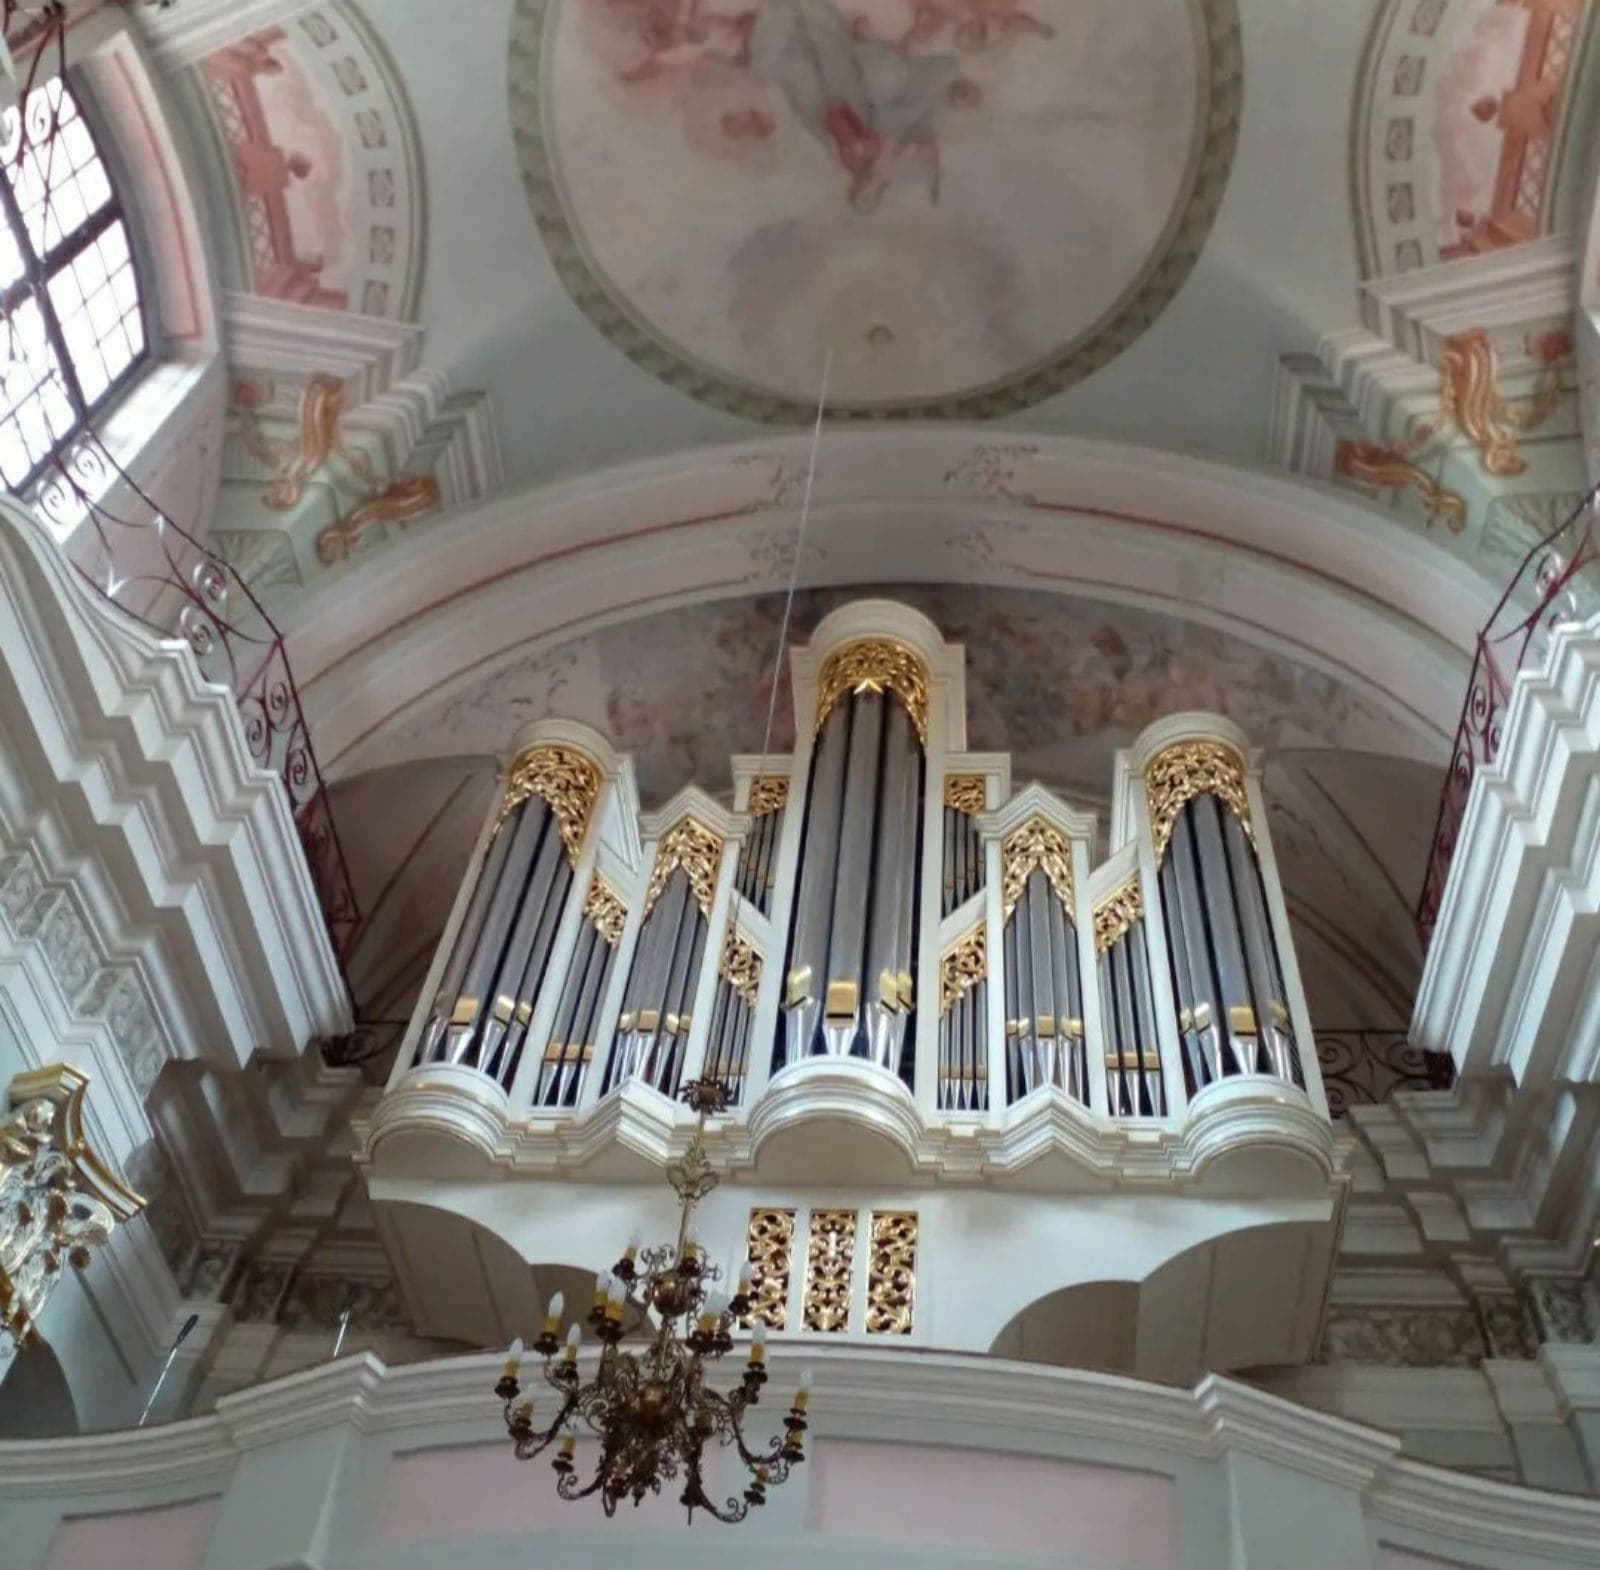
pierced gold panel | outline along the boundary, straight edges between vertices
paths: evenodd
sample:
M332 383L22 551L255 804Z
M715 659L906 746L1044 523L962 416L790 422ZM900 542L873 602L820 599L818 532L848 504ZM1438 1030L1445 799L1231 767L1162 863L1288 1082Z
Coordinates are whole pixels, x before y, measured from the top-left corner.
M802 1323L805 1330L820 1332L841 1332L848 1329L853 1265L857 1225L856 1212L848 1210L814 1210L810 1216L806 1281Z
M1070 843L1061 832L1042 818L1033 817L1006 837L1002 845L1002 920L1009 920L1034 869L1041 867L1069 918L1074 914Z
M983 775L950 775L945 777L944 790L944 806L972 815L982 813L986 806L986 781Z
M815 727L819 732L840 698L850 693L893 692L902 700L923 747L927 748L930 699L929 672L921 659L904 645L884 639L867 639L846 645L827 657L820 674Z
M645 915L649 914L674 871L680 866L684 869L694 897L703 914L709 919L724 842L710 830L692 818L684 818L667 831L660 841L645 902Z
M763 956L757 948L740 935L731 922L726 934L719 972L738 996L751 1008L755 1008L763 967Z
M599 934L609 947L615 948L621 939L626 921L626 910L620 898L600 876L596 875L591 883L584 905L584 914L594 925Z
M1157 754L1145 770L1146 793L1157 864L1163 860L1172 838L1177 818L1185 805L1198 794L1214 794L1233 812L1246 833L1254 840L1242 761L1231 748L1209 740L1178 743Z
M520 804L535 794L542 797L555 817L570 862L576 864L589 818L601 787L599 770L589 759L571 748L540 743L518 754L508 772L495 833Z
M871 1247L869 1265L866 1330L874 1334L909 1334L913 1324L918 1221L916 1213L894 1212L873 1212L871 1220Z
M747 1235L747 1256L753 1269L749 1311L742 1322L747 1327L758 1321L780 1331L786 1326L795 1222L795 1210L780 1208L751 1209Z
M759 817L785 809L789 794L789 780L785 777L759 777L752 782L747 809L750 816Z
M940 1013L945 1015L966 992L987 977L986 927L980 923L942 955L940 963Z
M1102 953L1112 947L1144 914L1142 890L1136 873L1099 901L1094 908L1094 934L1096 953Z

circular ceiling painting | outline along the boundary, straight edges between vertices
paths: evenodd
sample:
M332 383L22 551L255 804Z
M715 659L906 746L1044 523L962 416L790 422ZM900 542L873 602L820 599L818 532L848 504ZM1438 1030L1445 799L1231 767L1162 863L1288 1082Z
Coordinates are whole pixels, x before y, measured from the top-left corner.
M1232 0L516 0L510 62L513 135L538 224L564 283L590 319L637 361L673 385L734 413L774 420L807 418L829 359L829 411L856 417L989 417L1023 407L1085 376L1128 346L1170 300L1195 260L1220 200L1235 142L1240 97L1238 24Z

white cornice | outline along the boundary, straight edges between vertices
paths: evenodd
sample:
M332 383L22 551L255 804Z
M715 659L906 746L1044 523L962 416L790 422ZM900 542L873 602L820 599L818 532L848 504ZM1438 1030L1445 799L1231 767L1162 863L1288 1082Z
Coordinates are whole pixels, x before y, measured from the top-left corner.
M1085 1371L980 1358L851 1346L807 1345L803 1350L775 1343L768 1357L777 1389L796 1376L802 1360L814 1369L813 1426L824 1444L831 1437L892 1442L906 1434L960 1434L962 1444L978 1449L1093 1458L1145 1468L1245 1454L1349 1492L1378 1520L1427 1534L1433 1552L1469 1545L1518 1556L1533 1550L1586 1562L1600 1533L1600 1501L1515 1487L1400 1458L1396 1438L1211 1375L1189 1391ZM490 1392L501 1358L493 1353L387 1368L371 1355L352 1357L221 1399L213 1416L139 1431L53 1441L0 1443L0 1499L51 1501L74 1515L111 1494L124 1509L132 1492L163 1501L221 1493L249 1452L345 1428L376 1445L369 1465L384 1466L395 1436L437 1445L488 1444L502 1437L502 1418Z

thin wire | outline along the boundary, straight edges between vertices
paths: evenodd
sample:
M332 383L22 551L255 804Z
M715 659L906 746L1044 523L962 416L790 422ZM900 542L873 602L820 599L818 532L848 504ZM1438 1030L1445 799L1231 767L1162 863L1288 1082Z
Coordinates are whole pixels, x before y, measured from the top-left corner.
M808 464L792 563L769 690L769 701L761 753L761 767L765 770L775 710L776 695L786 648L788 630L801 564L811 505L813 487L833 353L830 346L825 359L820 384L817 410L813 430Z

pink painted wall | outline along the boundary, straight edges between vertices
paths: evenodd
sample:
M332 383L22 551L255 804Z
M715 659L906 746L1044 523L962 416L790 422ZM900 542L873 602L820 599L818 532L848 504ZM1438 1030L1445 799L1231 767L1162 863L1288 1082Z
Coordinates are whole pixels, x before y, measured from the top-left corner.
M179 1505L63 1519L51 1541L44 1570L199 1570L220 1501L216 1497Z
M808 1527L829 1535L976 1547L995 1553L1039 1553L1056 1558L1113 1559L1130 1570L1172 1570L1179 1560L1175 1490L1171 1478L1149 1472L942 1447L831 1441L820 1445L815 1459Z
M825 1440L789 1487L810 1487L805 1530L820 1535L970 1547L996 1552L1104 1559L1113 1547L1116 1562L1130 1570L1172 1570L1179 1558L1175 1492L1170 1478L1149 1472L939 1447ZM554 1479L543 1460L519 1464L501 1444L424 1450L396 1458L388 1473L374 1528L377 1542L392 1543L462 1539L542 1528L598 1527L599 1507L593 1504L588 1518L554 1494ZM683 1510L665 1496L618 1512L630 1525L681 1529Z

